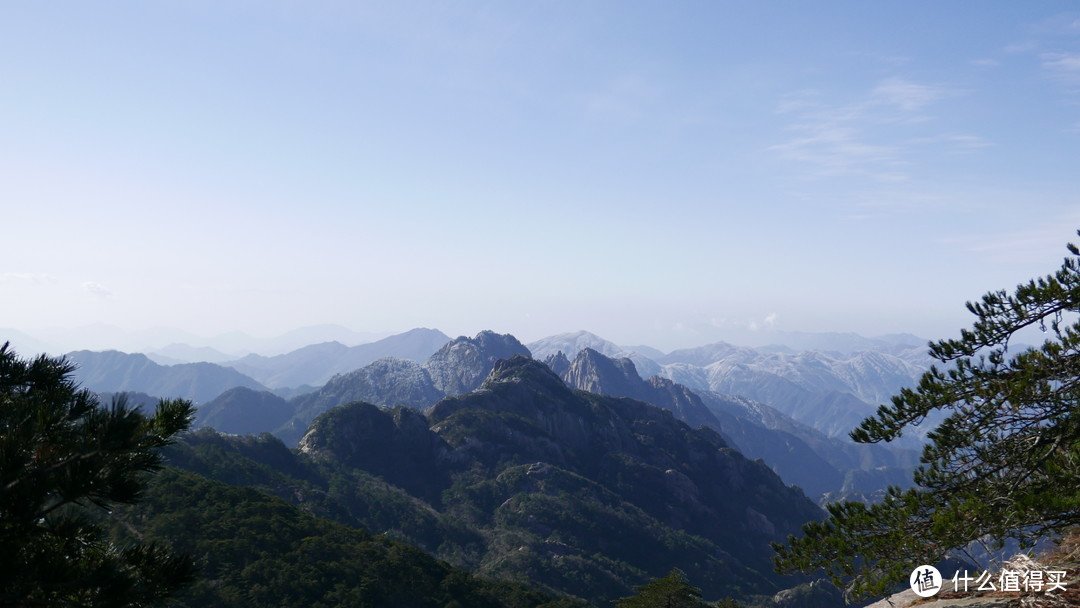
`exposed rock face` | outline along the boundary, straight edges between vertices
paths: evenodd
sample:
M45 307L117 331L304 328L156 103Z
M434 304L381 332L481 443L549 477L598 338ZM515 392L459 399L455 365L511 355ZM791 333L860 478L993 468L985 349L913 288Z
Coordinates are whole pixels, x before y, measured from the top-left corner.
M335 405L352 401L365 401L380 405L402 405L422 409L432 404L443 396L436 388L424 368L416 362L388 357L379 360L367 366L346 374L334 377L319 393L321 399Z
M812 582L779 592L772 597L768 608L826 608L846 605L843 592L827 579L819 579Z
M501 359L508 359L516 355L531 356L529 350L510 334L499 335L491 331L482 331L474 338L460 337L445 345L430 357L423 365L434 385L443 394L449 396L466 393L477 388L490 372L495 362Z
M660 366L650 358L651 354L662 354L649 348L619 346L585 330L551 336L531 343L527 345L534 358L545 361L558 352L562 352L567 357L576 357L579 352L587 348L593 350L613 359L627 358L633 361L639 372L643 376L650 376L660 373Z
M460 337L446 344L421 365L412 361L392 358L383 358L362 368L333 378L317 391L291 399L296 413L288 423L275 430L275 434L290 444L298 440L316 416L334 407L355 401L391 406L402 405L419 409L426 408L445 396L459 394L475 389L489 373L496 360L517 355L529 356L528 350L512 336L483 331L474 338Z
M560 350L554 354L547 357L544 362L554 373L562 378L570 367L571 363L564 353Z
M642 390L643 384L632 361L628 358L612 359L590 348L586 348L580 351L563 376L568 385L583 391L606 395L634 397Z
M751 458L761 458L786 481L797 485L812 497L839 496L859 499L872 496L877 487L872 481L887 479L879 473L857 476L864 481L857 489L845 490L845 474L854 469L888 466L910 473L910 465L915 459L902 459L897 451L840 441L799 422L768 406L742 398L695 390L666 378L655 376L642 381L630 359L612 359L594 350L587 348L580 351L572 363L563 365L555 355L548 360L565 370L560 375L570 386L599 394L630 397L667 409L692 426L708 426L722 434L729 443ZM715 349L704 349L700 361L712 356L730 356L748 350L714 344ZM773 381L799 395L809 394L793 383L773 376ZM857 399L848 393L834 393L834 408ZM823 415L842 418L831 408L825 408Z
M613 359L589 348L580 351L575 359L561 376L568 385L577 389L605 395L628 397L649 403L672 411L680 419L693 426L707 425L717 430L721 429L719 422L695 393L682 385L661 377L653 377L646 381L638 375L635 364L629 358Z
M393 406L400 405L422 409L439 400L443 395L434 385L426 370L415 362L401 359L383 358L367 366L343 375L336 376L316 392L300 396L291 401L295 412L291 420L275 433L291 444L300 438L312 420L321 413L339 405L359 401L380 405Z

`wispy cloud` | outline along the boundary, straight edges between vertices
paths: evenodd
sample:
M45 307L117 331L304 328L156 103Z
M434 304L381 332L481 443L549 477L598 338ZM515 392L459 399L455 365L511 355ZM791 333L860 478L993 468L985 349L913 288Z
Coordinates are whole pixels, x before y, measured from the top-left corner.
M861 174L881 180L895 181L904 177L900 170L901 162L898 149L892 146L876 144L865 141L863 134L858 128L846 125L841 122L822 121L817 123L807 122L791 126L791 130L798 132L799 136L768 148L788 159L804 163L814 167L813 173L820 177L850 174Z
M940 146L944 152L969 153L991 145L989 140L970 134L944 133L915 138L908 135L909 129L896 129L896 125L933 124L932 107L943 99L961 94L954 87L919 82L897 77L877 81L864 92L846 104L823 105L815 92L807 91L782 98L776 112L793 118L786 128L793 138L768 148L783 158L805 164L810 177L861 176L883 183L895 183L909 179L914 167L929 145Z
M934 145L941 145L944 150L948 153L957 154L969 154L993 146L992 142L982 137L972 135L960 134L944 134L935 137L917 138L909 140L911 144Z
M805 164L814 177L859 175L883 182L894 182L908 179L910 149L913 141L885 134L885 127L899 123L918 123L933 120L924 112L936 102L956 93L948 87L915 82L904 78L894 77L878 81L860 97L846 104L831 105L821 104L814 92L785 97L777 107L777 113L795 117L786 129L795 135L787 141L774 145L768 149L786 158Z
M1040 57L1043 68L1049 76L1068 88L1074 94L1080 86L1080 53L1042 53Z
M916 83L900 78L891 78L880 82L872 91L872 99L878 103L895 106L905 113L921 109L925 107L943 96L945 91L938 87Z
M1041 57L1044 67L1053 70L1067 72L1080 72L1080 54L1074 53L1043 53Z
M777 312L772 312L768 314L760 321L756 319L752 319L746 323L746 328L752 331L758 331L764 329L770 330L775 328L777 320Z
M87 281L81 284L84 291L97 298L107 298L112 296L112 292L100 283L92 281Z

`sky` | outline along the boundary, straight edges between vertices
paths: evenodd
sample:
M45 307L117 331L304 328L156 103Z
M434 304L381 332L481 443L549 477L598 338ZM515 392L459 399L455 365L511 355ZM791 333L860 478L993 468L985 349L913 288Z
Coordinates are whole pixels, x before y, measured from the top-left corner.
M0 5L0 223L6 255L0 257L0 326L27 332L102 324L130 331L169 327L205 336L234 330L265 336L328 322L371 333L435 326L453 337L491 329L527 340L584 328L622 344L648 344L664 350L712 342L733 331L774 330L953 337L972 320L963 303L1056 270L1080 226L1080 12L1074 2L729 2L531 1L495 2L163 0L152 2L11 2Z

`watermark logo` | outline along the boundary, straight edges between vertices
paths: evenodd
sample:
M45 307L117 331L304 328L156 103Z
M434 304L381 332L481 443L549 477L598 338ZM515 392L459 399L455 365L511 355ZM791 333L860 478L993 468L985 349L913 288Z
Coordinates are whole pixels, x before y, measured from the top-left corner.
M920 565L913 570L909 578L910 587L919 597L930 597L936 595L941 589L942 580L940 572L934 566L924 565Z
M1066 587L1065 579L1067 572L1063 570L1015 570L1006 568L1000 571L996 578L988 570L977 576L971 575L965 569L961 577L959 570L951 580L953 590L966 592L970 589L981 591L1023 592L1041 592L1050 593L1056 591L1064 591Z

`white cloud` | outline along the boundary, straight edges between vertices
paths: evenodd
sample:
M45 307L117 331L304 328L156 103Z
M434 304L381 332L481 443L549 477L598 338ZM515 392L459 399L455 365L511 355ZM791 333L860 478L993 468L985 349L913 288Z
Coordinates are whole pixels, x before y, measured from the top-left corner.
M770 330L775 328L778 316L776 312L771 312L766 315L760 321L756 319L752 319L746 322L746 328L751 331Z
M803 135L769 148L789 159L802 162L816 167L815 173L820 176L832 176L848 174L861 174L887 181L903 179L895 170L899 160L898 150L891 146L874 144L865 141L861 131L853 127L823 122L818 124L807 123L791 126L793 130L801 131Z
M1050 79L1054 81L1061 87L1062 93L1071 98L1071 102L1075 102L1076 97L1080 94L1080 53L1042 53L1040 57L1044 71ZM1064 129L1067 132L1075 129L1067 125Z
M966 149L975 149L993 146L994 144L984 138L978 136L957 134L944 137L944 141L952 143L959 148Z
M82 285L83 290L95 297L100 298L106 298L111 296L112 292L101 284L93 281L85 281Z
M909 112L923 108L943 96L944 91L936 87L915 83L899 78L891 78L880 82L874 89L871 94L877 102L895 106L905 112Z
M938 136L925 138L916 138L909 141L913 144L944 144L947 151L956 154L969 153L995 145L985 138L973 135L959 134L946 134Z
M918 83L897 76L878 81L865 92L848 103L830 106L819 103L809 93L784 97L776 113L793 115L794 119L787 129L796 134L790 140L767 148L786 158L805 164L813 177L853 175L867 177L879 182L894 183L908 180L910 168L917 157L913 146L931 141L945 141L955 148L976 149L981 141L976 135L944 135L918 140L909 138L901 139L895 133L897 124L927 123L933 119L923 112L942 99L957 94L952 88L938 85Z
M1080 54L1074 53L1043 53L1041 57L1044 67L1054 70L1068 72L1080 72Z

